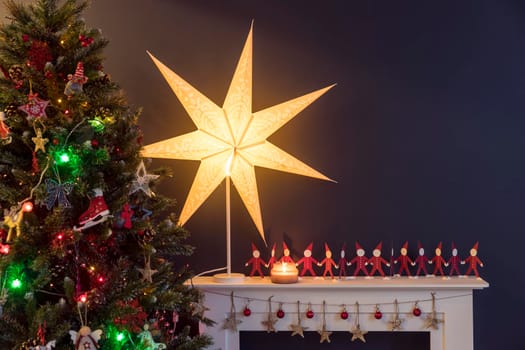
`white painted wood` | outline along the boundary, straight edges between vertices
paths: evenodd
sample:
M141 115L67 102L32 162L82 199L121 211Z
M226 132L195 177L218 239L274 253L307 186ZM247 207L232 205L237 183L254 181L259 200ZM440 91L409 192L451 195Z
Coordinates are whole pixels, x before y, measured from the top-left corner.
M306 277L294 284L273 284L268 277L263 278L247 278L243 283L215 283L212 277L198 277L191 282L205 294L205 305L210 309L205 315L218 323L214 327L210 327L205 331L214 339L214 344L208 349L239 350L239 333L221 329L223 321L230 311L230 292L234 293L237 316L242 322L238 327L240 331L266 331L261 323L266 317L268 310L268 298L273 296L272 311L276 312L281 301L286 315L276 323L276 329L280 331L289 331L289 325L297 321L296 304L298 299L301 303L302 324L310 331L316 331L322 326L321 305L323 300L327 302L326 317L327 329L331 331L347 331L353 326L355 317L354 302L360 303L360 320L361 328L370 332L389 330L389 322L394 312L393 300L398 299L400 316L403 320L401 331L430 331L431 350L473 350L473 291L489 287L488 283L481 279L456 277L446 280L436 277L428 278L422 277L415 279L402 277L385 280L380 278L368 279L362 278L339 280ZM444 321L437 330L425 328L425 319L431 311L431 293L435 293L437 316ZM312 303L312 308L315 313L314 319L306 319L304 315L307 303ZM412 316L412 309L416 300L424 313L419 317ZM373 319L375 304L379 304L384 317L380 320ZM252 311L251 317L243 317L242 311L248 299L251 299L249 306ZM341 320L339 316L344 303L350 315L350 320Z

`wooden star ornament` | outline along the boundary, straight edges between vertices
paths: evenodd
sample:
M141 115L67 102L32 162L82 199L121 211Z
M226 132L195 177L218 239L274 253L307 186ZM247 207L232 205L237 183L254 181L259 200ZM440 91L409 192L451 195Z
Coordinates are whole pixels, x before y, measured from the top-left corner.
M354 327L349 331L352 335L351 341L360 340L364 343L366 343L366 341L364 335L368 333L368 331L363 331L360 326L359 319L359 313L360 315L359 308L359 304L357 301L355 304L356 312L355 323Z
M40 150L45 153L45 144L49 141L48 138L43 138L42 136L42 132L40 129L36 129L36 136L31 138L33 139L32 140L35 145L34 152L36 152Z
M275 327L275 325L278 321L272 311L271 302L272 297L271 297L269 298L268 299L268 303L269 309L266 320L265 320L261 322L265 327L267 331L267 333L275 332L276 333L277 331Z
M139 268L137 269L142 275L142 280L152 283L152 276L159 271L151 269L150 261L150 257L149 254L146 258L145 256L145 266L143 269Z
M229 316L225 318L222 328L226 330L230 330L234 332L237 332L238 328L236 326L243 322L242 321L237 319L237 314L234 301L234 295L233 290L230 295L230 301L231 303Z
M402 326L403 318L402 320L399 316L399 308L397 299L395 299L394 304L394 313L391 320L389 321L390 327L390 328L392 331L401 330Z
M321 329L317 331L321 337L320 338L320 343L324 343L326 341L331 344L330 336L332 333L331 331L327 331L326 326L326 303L327 302L323 301L322 316L323 314L323 321Z
M291 330L292 331L291 336L300 335L303 339L304 337L304 331L309 327L303 327L301 323L300 301L297 301L297 323L293 324L289 326Z
M354 326L350 332L352 335L351 341L360 340L364 343L366 343L366 341L364 335L368 333L368 331L364 331L361 329L359 324L358 324Z
M439 324L443 323L444 321L443 320L438 318L437 315L435 304L435 293L432 293L432 310L430 314L428 314L425 320L425 328L429 329L430 328L434 329L435 330L439 329Z

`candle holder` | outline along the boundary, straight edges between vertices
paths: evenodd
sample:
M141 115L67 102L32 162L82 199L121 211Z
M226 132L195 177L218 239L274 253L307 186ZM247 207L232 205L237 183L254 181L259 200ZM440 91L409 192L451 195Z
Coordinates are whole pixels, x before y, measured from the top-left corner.
M270 278L272 283L282 284L286 284L295 283L298 281L298 271L295 264L291 263L282 262L276 262L270 272Z

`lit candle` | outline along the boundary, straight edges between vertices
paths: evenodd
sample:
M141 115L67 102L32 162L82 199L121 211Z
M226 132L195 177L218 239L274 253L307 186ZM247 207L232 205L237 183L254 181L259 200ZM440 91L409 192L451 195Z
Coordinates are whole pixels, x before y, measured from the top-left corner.
M271 276L271 281L274 283L285 284L292 283L296 283L298 280L298 271L294 264L285 262L281 263L280 262L276 262L273 267L270 274Z

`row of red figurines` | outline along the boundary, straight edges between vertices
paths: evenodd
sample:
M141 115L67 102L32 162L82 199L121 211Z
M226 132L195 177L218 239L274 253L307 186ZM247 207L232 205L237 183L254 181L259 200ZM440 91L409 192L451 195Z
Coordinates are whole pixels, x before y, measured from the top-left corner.
M260 251L252 242L252 257L246 262L245 266L252 265L250 276L258 275L264 277L262 270L263 266L271 270L275 262L293 263L298 267L302 265L300 276L304 276L308 273L312 276L317 276L314 266L324 266L323 277L335 278L332 269L339 269L339 278L347 277L346 267L355 266L352 278L361 275L372 277L378 274L383 277L387 278L383 269L383 265L390 268L389 275L399 276L403 275L416 278L422 274L426 276L435 276L439 275L445 277L443 267L450 267L448 276L467 276L472 273L479 278L478 265L483 267L483 263L477 256L479 242L476 242L470 251L470 255L464 259L459 258L456 246L452 243L451 257L447 261L442 256L442 243L440 242L436 248L434 257L430 259L425 255L424 249L418 241L418 255L414 260L408 256L408 242L405 242L400 250L400 255L396 258L392 255L389 262L381 256L382 243L380 242L374 249L370 258L365 256L365 252L361 245L356 242L356 256L350 260L346 259L345 245L342 247L338 263L333 260L331 250L325 242L325 258L319 261L312 257L312 251L313 243L310 243L303 253L303 257L297 261L294 261L286 244L283 241L283 255L278 261L275 255L276 243L272 247L270 260L266 263L260 256ZM468 267L464 275L460 273L459 266L466 264ZM413 277L410 270L410 266L417 266L417 270ZM428 265L435 266L431 274L427 269ZM397 270L394 274L394 266L399 264ZM371 266L371 271L368 270L367 266Z

